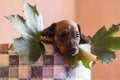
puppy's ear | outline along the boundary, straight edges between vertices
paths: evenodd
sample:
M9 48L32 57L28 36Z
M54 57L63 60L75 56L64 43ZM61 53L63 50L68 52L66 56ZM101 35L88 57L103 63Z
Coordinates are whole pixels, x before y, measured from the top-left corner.
M48 37L53 38L55 34L55 31L56 23L53 23L52 25L42 31L41 32L42 37L43 36L47 36Z
M81 29L79 25L80 24L77 24L80 35L80 40L79 44L82 44L89 43L89 41L86 36L81 33Z
M40 32L41 36L42 36L41 39L44 43L53 43L53 37L54 39L55 31L56 23L53 23L52 25Z

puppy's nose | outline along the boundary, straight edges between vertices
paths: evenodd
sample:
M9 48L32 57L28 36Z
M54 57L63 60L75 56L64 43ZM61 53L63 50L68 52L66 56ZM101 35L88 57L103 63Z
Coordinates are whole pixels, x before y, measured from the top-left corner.
M75 48L72 48L71 51L74 52L78 49Z

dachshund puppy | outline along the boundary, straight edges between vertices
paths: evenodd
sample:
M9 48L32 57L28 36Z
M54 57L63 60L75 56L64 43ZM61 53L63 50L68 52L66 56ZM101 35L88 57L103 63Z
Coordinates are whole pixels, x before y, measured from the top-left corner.
M56 51L63 55L70 55L72 56L78 53L79 49L78 46L79 48L79 44L86 43L87 43L87 41L83 35L81 33L80 26L74 22L72 21L67 20L63 20L58 22L52 24L52 25L45 29L41 32L42 37L42 41L46 43L50 43L54 45L52 46L54 46Z

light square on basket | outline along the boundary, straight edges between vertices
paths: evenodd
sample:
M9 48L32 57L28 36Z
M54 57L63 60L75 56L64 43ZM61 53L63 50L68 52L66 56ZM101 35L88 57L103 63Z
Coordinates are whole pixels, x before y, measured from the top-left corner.
M29 78L30 76L30 66L19 65L19 78Z
M19 76L19 72L18 67L9 67L9 78L17 78Z
M55 54L54 57L54 65L64 65L63 57L58 54Z
M5 54L0 54L0 66L8 66L9 64L9 55Z
M48 55L53 55L55 52L54 47L50 44L45 45L47 44L44 45L44 46L46 50L45 49L45 54Z
M66 68L63 66L56 66L55 64L54 69L54 78L66 78Z
M0 80L8 80L8 78L1 78L0 76Z
M52 78L44 78L41 80L55 80Z
M43 67L43 78L53 78L54 72L54 68L52 67Z
M19 65L30 65L29 60L30 59L26 56L19 56Z
M7 80L20 80L17 78L10 78Z

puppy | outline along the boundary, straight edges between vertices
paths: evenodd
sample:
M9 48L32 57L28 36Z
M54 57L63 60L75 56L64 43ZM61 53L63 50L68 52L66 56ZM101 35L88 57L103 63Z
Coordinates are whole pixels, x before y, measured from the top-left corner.
M78 46L79 48L79 44L86 43L88 42L86 38L85 40L85 38L81 33L80 26L76 23L72 21L67 20L63 20L58 22L52 24L52 25L45 29L41 32L42 37L42 41L46 43L50 43L54 45L52 46L54 46L56 51L60 53L60 54L65 56L66 55L70 55L72 56L78 53L79 49Z

